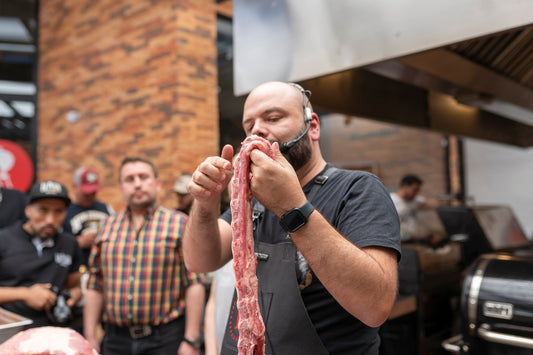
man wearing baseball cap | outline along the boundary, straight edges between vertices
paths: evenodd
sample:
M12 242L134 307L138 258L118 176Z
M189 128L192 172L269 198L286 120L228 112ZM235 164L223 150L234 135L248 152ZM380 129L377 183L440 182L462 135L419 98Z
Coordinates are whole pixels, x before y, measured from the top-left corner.
M61 184L55 181L51 180L33 184L28 195L28 203L25 209L27 220L0 230L0 304L8 310L33 320L33 324L26 327L33 327L49 325L60 325L68 321L68 313L57 313L58 298L66 299L66 305L73 307L81 297L79 266L81 253L75 238L69 233L60 232L63 221L66 215L66 209L70 202L67 189Z
M177 205L176 210L180 211L188 215L193 201L193 197L189 193L187 186L191 179L191 175L187 173L182 173L176 181L174 185L173 190L176 194L177 200Z
M72 189L72 201L67 210L67 215L63 224L64 230L73 234L77 239L82 251L82 259L81 264L86 266L87 264L92 244L97 233L103 222L109 215L114 214L112 207L96 199L96 195L100 188L99 174L93 169L86 167L82 167L77 169L74 175Z

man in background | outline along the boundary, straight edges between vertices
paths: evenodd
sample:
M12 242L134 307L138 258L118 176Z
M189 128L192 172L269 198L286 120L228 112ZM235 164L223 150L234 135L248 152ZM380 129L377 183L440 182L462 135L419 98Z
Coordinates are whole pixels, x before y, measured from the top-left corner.
M66 214L66 209L70 201L67 190L62 184L54 181L45 181L34 185L30 190L28 204L25 209L27 221L20 221L6 228L0 230L0 304L8 310L33 320L33 324L27 327L34 327L52 325L68 325L70 310L62 306L73 307L81 297L79 266L80 260L80 250L75 239L71 234L59 231Z
M72 201L67 210L67 215L63 224L64 230L73 234L77 239L82 251L82 260L81 264L87 266L90 250L96 235L105 220L109 215L114 214L112 207L97 200L96 195L100 188L98 173L93 169L86 167L80 167L74 174L72 189Z
M412 235L417 234L418 222L417 214L421 210L428 210L437 208L440 204L438 200L425 197L419 194L424 181L420 177L410 174L401 178L399 189L395 192L391 193L391 197L397 211L400 221L400 225L402 238L407 239Z
M0 228L6 227L20 220L24 219L25 215L26 195L22 192L14 189L10 189L6 188L0 186Z
M174 185L173 190L176 194L177 200L177 206L175 209L188 215L193 201L193 197L190 194L187 187L191 179L191 175L187 173L182 173L176 181Z
M105 331L101 348L103 354L110 355L146 354L169 355L199 355L201 346L201 327L205 297L203 275L191 273L185 268L182 249L182 236L187 216L157 204L157 196L161 189L161 185L156 168L151 161L141 157L129 157L124 159L119 169L120 190L127 205L126 209L114 216L107 218L92 248L89 264L90 277L85 297L84 320L84 335L96 349L101 350L96 331L102 311Z

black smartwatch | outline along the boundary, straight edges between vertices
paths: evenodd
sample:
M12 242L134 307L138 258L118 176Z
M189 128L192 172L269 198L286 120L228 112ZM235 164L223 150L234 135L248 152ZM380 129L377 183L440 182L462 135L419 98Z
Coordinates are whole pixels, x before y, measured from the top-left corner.
M200 349L202 345L202 341L201 338L192 339L192 340L185 337L183 339L184 343L185 342L192 346L195 349Z
M294 208L282 215L280 222L281 227L288 233L292 233L296 231L306 224L310 215L314 210L313 206L308 200L302 206L298 208Z

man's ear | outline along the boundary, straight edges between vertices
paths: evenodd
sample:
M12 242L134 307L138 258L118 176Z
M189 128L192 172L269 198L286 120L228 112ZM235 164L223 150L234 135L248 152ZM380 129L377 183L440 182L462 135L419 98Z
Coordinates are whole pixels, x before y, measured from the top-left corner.
M31 209L32 208L34 207L30 204L27 204L25 208L25 212L26 218L30 219Z
M320 137L320 120L317 114L313 112L311 117L309 133L308 133L312 141L318 141Z

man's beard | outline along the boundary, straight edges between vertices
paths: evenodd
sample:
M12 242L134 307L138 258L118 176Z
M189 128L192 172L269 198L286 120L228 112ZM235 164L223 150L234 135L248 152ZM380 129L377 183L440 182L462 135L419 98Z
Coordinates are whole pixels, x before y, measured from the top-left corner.
M155 202L155 197L150 194L144 193L141 199L136 199L132 194L128 200L128 205L132 210L146 209L150 208Z
M284 156L293 167L297 171L310 161L312 153L311 144L307 133L297 142L285 153L283 153ZM305 127L298 133L297 137L305 131L306 127Z
M27 221L33 236L39 237L43 240L45 240L53 237L58 234L58 230L55 226L51 225L46 225L42 227L39 229L36 228L31 221Z

